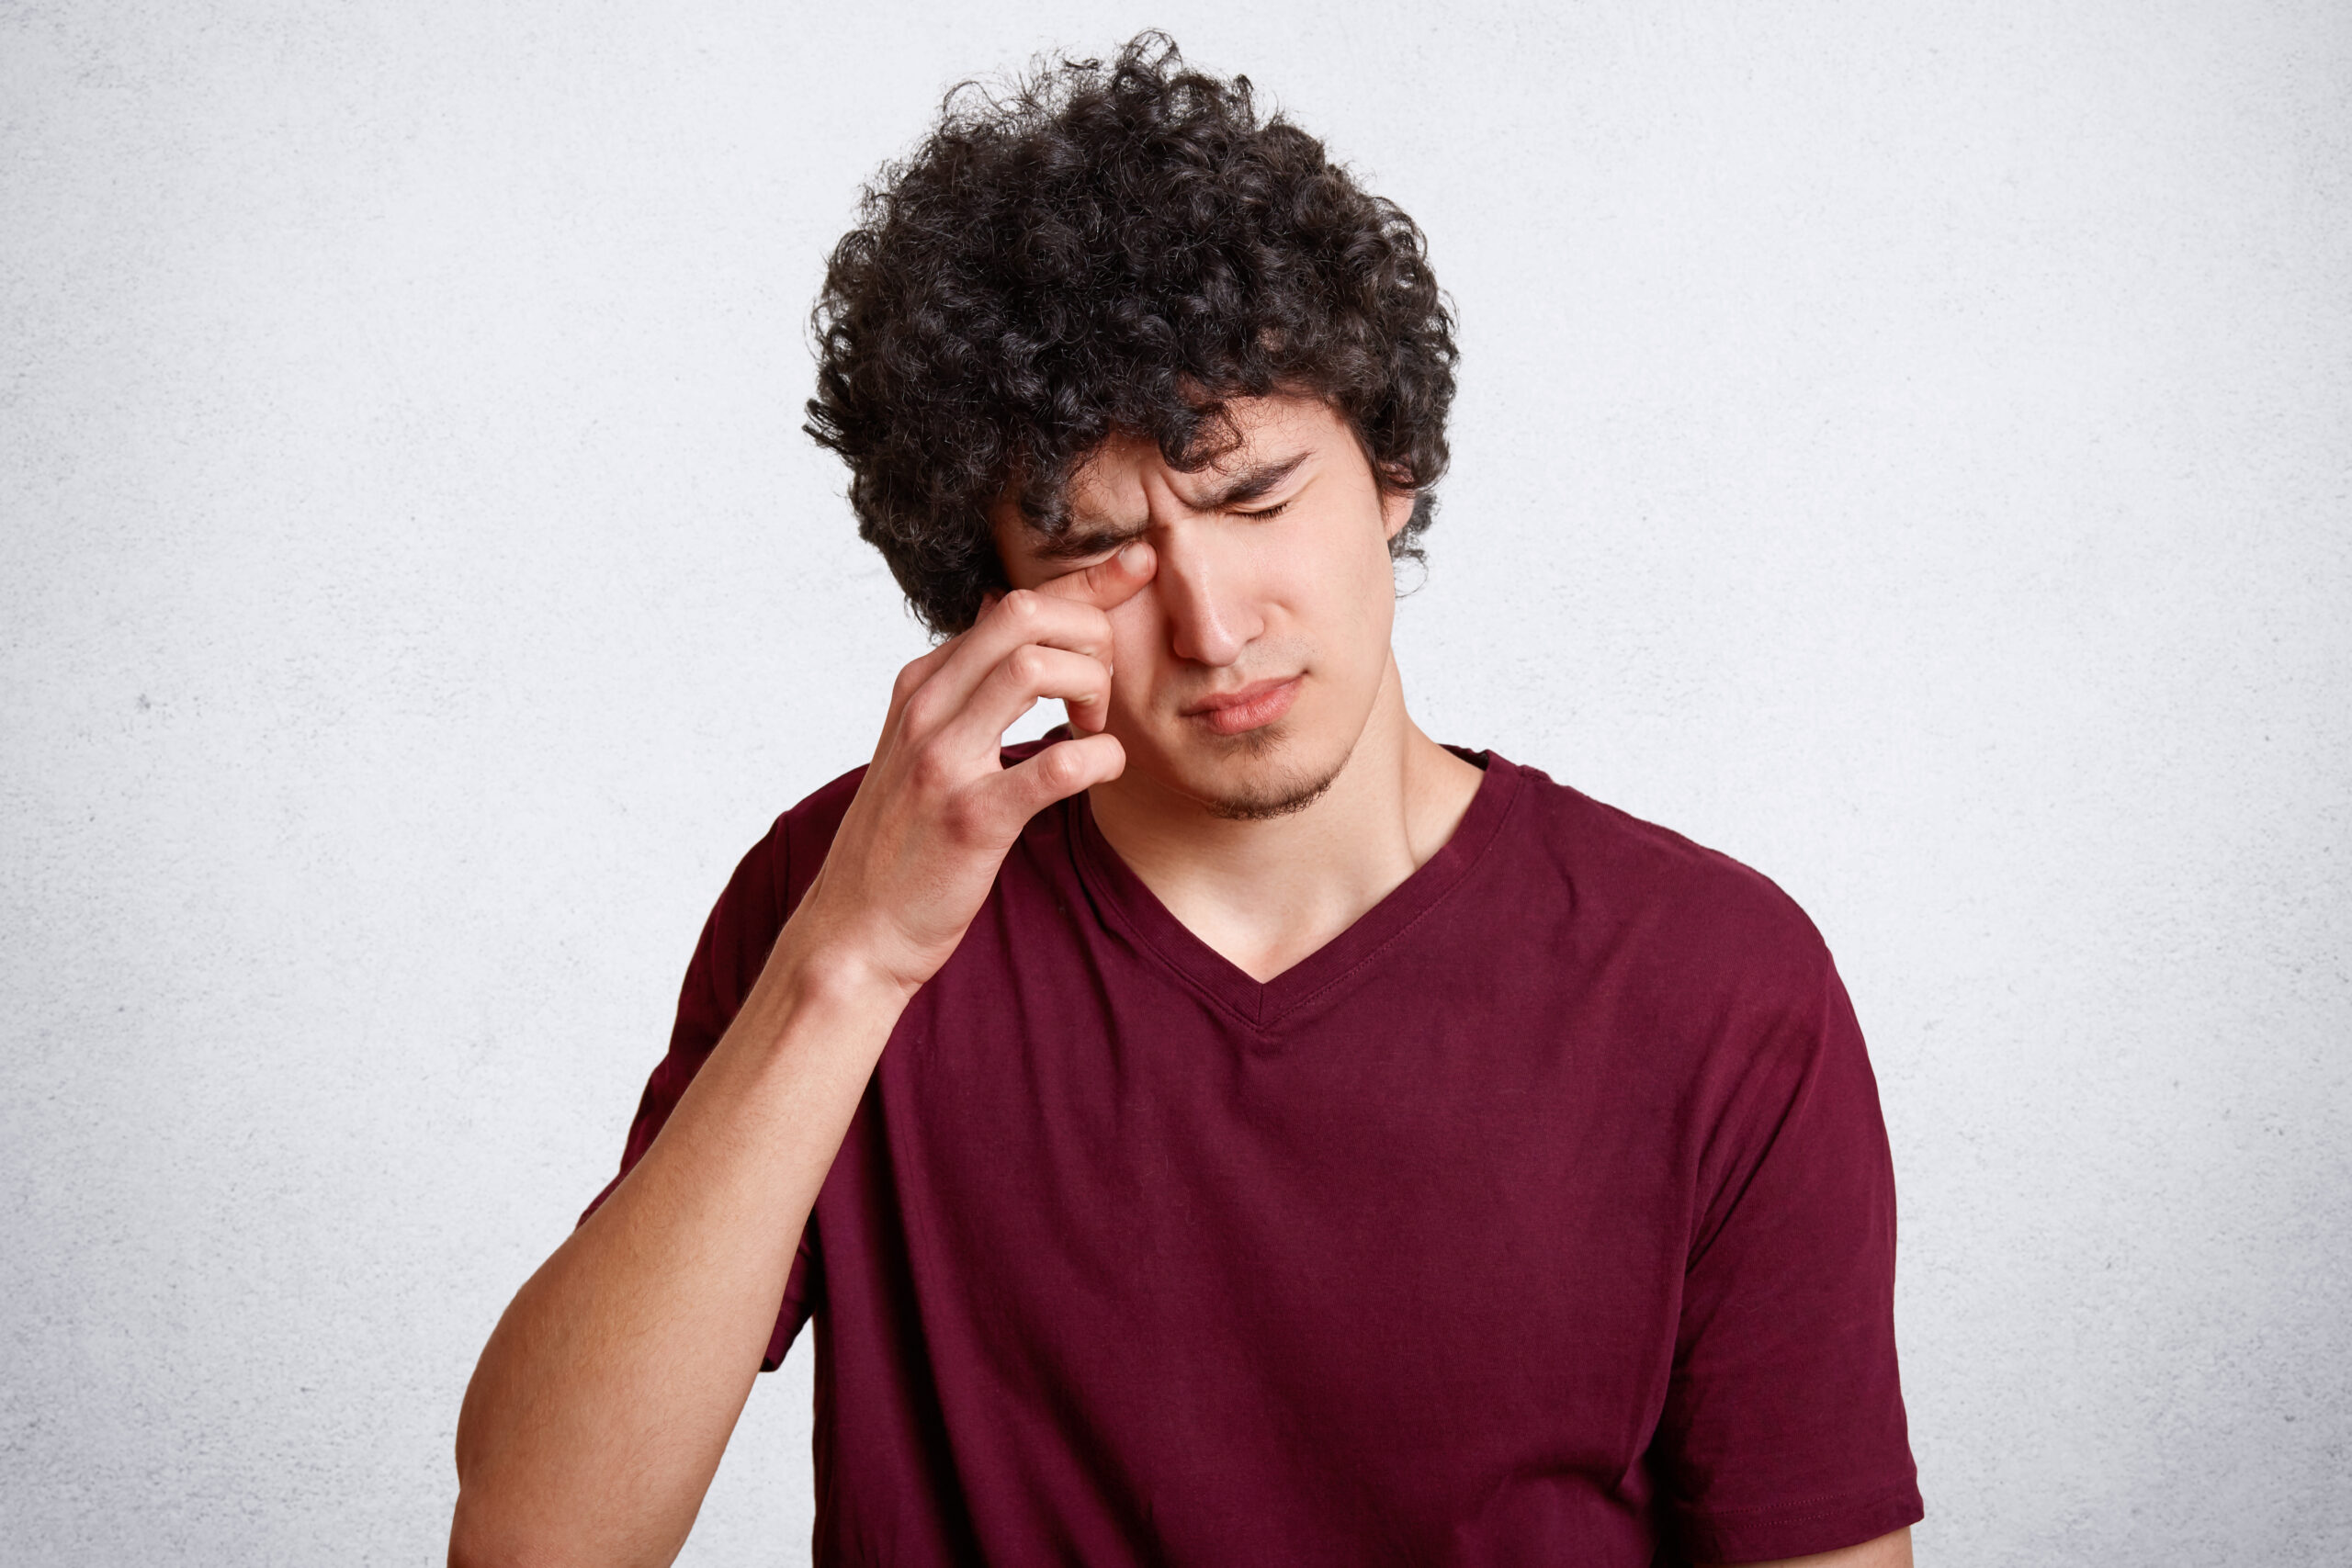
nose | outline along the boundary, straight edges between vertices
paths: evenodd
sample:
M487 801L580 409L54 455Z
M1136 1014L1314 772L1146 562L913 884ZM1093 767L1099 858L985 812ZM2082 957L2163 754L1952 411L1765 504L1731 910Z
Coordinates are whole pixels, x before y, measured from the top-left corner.
M1155 531L1159 566L1148 590L1159 599L1167 624L1171 651L1181 658L1213 667L1231 665L1247 645L1263 632L1262 619L1255 610L1246 562L1227 558L1202 528L1181 526Z

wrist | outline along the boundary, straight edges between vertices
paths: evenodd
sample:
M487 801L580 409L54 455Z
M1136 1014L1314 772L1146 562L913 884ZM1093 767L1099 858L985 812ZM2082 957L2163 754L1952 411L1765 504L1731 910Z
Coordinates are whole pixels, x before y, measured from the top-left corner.
M891 981L854 947L797 944L788 927L726 1032L720 1047L762 1077L781 1072L782 1081L804 1081L812 1070L821 1078L862 1083L878 1058L911 993Z
M820 1032L860 1034L877 1024L885 1036L920 984L906 982L873 943L811 918L805 907L781 931L743 1011L761 1015L768 1025L760 1032L776 1037L792 1020L821 1023Z
M837 937L805 941L787 925L768 964L781 987L801 1004L824 1010L861 1011L885 1007L894 1014L910 999L920 983L907 983L869 944Z

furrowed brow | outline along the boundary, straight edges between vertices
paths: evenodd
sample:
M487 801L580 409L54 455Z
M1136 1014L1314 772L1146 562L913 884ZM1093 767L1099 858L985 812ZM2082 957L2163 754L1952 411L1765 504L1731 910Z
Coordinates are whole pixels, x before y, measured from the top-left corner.
M1307 453L1302 452L1243 469L1198 502L1198 509L1204 511L1222 510L1259 499L1281 485L1306 460Z
M1197 511L1218 511L1261 498L1286 481L1306 459L1308 454L1302 452L1240 470L1194 504ZM1123 527L1072 522L1062 531L1036 543L1031 547L1037 558L1048 560L1078 559L1114 549L1145 535L1145 526Z

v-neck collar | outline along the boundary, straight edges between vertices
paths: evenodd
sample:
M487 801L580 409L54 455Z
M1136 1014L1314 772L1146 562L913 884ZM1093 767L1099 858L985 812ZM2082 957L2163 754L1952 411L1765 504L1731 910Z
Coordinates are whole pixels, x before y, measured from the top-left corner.
M1441 849L1344 931L1263 984L1204 942L1171 913L1121 858L1099 829L1087 795L1076 796L1069 812L1073 859L1091 897L1103 916L1214 1002L1253 1029L1271 1030L1300 1007L1363 976L1378 952L1426 916L1481 858L1494 839L1519 788L1521 769L1490 751L1476 752L1450 745L1446 748L1485 773L1465 813Z

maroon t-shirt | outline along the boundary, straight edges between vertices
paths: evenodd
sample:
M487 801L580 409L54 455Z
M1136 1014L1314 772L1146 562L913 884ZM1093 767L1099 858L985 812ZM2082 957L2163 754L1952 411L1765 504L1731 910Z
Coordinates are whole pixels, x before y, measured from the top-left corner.
M1821 938L1784 894L1746 867L1487 752L1484 780L1451 841L1349 931L1263 985L1194 938L1117 858L1081 796L1032 820L956 954L904 1011L818 1199L765 1361L771 1369L814 1314L818 1562L831 1564L1617 1564L1772 1559L1857 1544L1921 1517L1891 1330L1895 1202L1883 1122L1861 1037ZM623 1172L642 1154L748 991L785 917L813 877L861 775L850 773L786 813L743 861L713 912L687 975L671 1053L653 1074L628 1142Z

